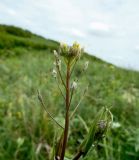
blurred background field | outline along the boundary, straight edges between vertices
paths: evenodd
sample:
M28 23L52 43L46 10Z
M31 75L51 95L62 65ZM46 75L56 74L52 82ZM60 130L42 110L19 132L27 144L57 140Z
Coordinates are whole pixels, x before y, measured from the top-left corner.
M47 39L17 27L0 25L0 160L44 160L48 159L50 150L53 144L53 137L60 132L47 115L40 105L37 98L37 88L41 91L48 109L60 123L63 123L64 105L57 86L51 74L54 60L53 54L53 50L58 48L59 43L55 41ZM75 148L80 144L86 134L91 123L95 115L101 107L106 106L110 108L114 116L114 122L113 127L104 142L100 143L97 149L90 152L85 160L139 160L139 72L123 69L107 63L95 57L85 54L81 59L77 66L74 75L80 78L77 94L74 98L73 107L78 103L79 98L85 87L89 84L89 89L87 94L81 104L78 110L78 113L73 121L72 121L70 129L70 137L68 151L66 154L69 158L75 152ZM86 60L89 60L89 67L85 75L81 75L80 69Z

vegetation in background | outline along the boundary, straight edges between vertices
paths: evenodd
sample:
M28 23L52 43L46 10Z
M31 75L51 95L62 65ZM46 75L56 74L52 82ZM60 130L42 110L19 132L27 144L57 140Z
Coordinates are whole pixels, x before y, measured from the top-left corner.
M52 52L53 49L57 49L58 43L54 41L47 40L31 33L30 37L21 36L19 33L13 34L18 29L26 35L26 31L20 29L2 25L0 28L0 104L0 160L42 160L49 159L49 155L53 142L54 137L57 137L59 131L41 107L38 101L36 90L39 88L49 111L53 113L53 117L60 123L64 125L64 120L62 116L64 113L63 103L62 103L59 90L51 74L54 58ZM102 106L106 106L111 107L111 110L114 116L114 120L111 131L103 142L100 142L95 150L91 150L85 159L90 160L139 160L139 95L139 72L125 70L104 62L92 56L86 55L81 58L78 64L75 68L74 76L80 78L79 86L73 99L73 107L77 104L81 92L89 81L89 89L79 108L74 120L71 122L69 142L66 154L66 157L69 157L76 152L76 148L82 141L88 132L88 126L90 126L96 114ZM82 75L79 69L84 65L85 61L89 61L89 67L86 73ZM8 30L15 30L11 33L5 28L13 28ZM25 45L19 45L21 41L27 44ZM47 45L46 48L35 46Z
M10 56L23 54L25 52L33 50L31 49L39 50L37 51L42 50L48 51L50 52L57 48L59 43L55 41L47 39L44 39L43 37L33 34L29 31L25 30L12 26L0 25L0 55Z

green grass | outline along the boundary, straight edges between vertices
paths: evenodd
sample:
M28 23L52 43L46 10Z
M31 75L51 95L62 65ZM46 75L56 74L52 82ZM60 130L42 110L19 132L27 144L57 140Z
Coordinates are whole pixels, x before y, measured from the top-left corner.
M49 118L40 105L37 99L37 88L41 91L48 109L59 122L63 123L64 105L57 86L51 74L54 58L52 52L52 50L57 48L58 43L54 41L46 39L26 31L2 25L0 28L0 95L0 160L44 160L48 159L48 148L53 145L53 138L55 134L59 136L60 130ZM139 160L139 76L139 72L125 70L104 62L92 56L84 55L81 59L76 68L74 75L80 78L77 94L74 97L73 107L78 101L84 88L89 84L89 91L80 106L77 115L71 124L70 133L71 135L69 141L67 155L70 157L83 139L87 132L85 128L86 124L89 127L96 113L101 107L105 106L110 107L114 117L114 121L120 123L121 127L117 128L113 128L107 137L105 142L100 143L96 150L89 153L86 160ZM85 75L80 75L80 69L86 60L90 61L89 67ZM36 154L36 152L41 144L42 144L42 148ZM84 120L87 123L83 123ZM18 33L15 31L19 30ZM81 118L78 117L79 114Z

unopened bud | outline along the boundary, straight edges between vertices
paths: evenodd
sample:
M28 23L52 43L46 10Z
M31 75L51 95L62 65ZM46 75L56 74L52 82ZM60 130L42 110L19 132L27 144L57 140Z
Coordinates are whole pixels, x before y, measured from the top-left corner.
M70 48L69 52L69 56L73 57L80 58L80 57L82 53L82 49L80 45L81 44L79 44L76 42L74 42L72 46Z
M68 59L77 59L78 60L83 52L84 52L83 49L84 48L80 48L82 47L76 42L74 42L72 46L68 46L67 44L61 43L59 49L59 54L67 58Z
M52 74L55 79L57 75L57 71L54 69L53 68Z
M65 56L67 56L69 51L69 46L67 44L63 43L61 43L60 46L59 51L60 55Z
M106 126L106 121L102 120L101 119L98 123L98 127L100 130L104 130L105 129L107 125Z
M73 81L71 87L71 88L75 90L76 88L77 90L77 82Z
M58 54L56 50L54 50L54 55L57 59L59 55Z
M59 58L57 61L57 64L60 68L61 64L61 60Z

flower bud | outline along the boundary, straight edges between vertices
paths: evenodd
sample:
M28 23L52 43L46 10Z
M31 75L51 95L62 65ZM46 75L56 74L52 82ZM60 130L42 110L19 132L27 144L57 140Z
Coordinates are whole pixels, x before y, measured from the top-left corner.
M81 55L83 50L82 49L80 45L76 42L75 41L71 47L70 46L69 52L69 56L72 57L80 58Z
M56 62L53 62L54 66L56 66Z
M81 48L81 46L76 42L74 42L72 46L68 46L67 44L61 43L60 46L59 50L59 54L65 57L66 57L66 58L71 60L75 58L78 59L79 59L81 55L83 52L83 48Z
M73 90L77 89L77 82L73 81L71 87L71 89L75 89Z
M61 64L61 60L59 58L57 61L57 64L60 68Z
M55 79L57 75L57 71L54 69L53 68L52 74Z
M60 46L59 50L60 54L60 55L65 56L67 56L69 51L69 48L67 44L63 43L61 43Z
M54 51L54 55L57 59L58 57L59 56L57 51L55 49Z
M61 60L57 58L57 60L53 63L55 68L56 67L58 66L60 69L61 67Z
M98 140L102 139L105 134L106 131L108 127L108 123L104 120L100 120L97 125L96 127L96 131L94 137L95 142L97 140Z

